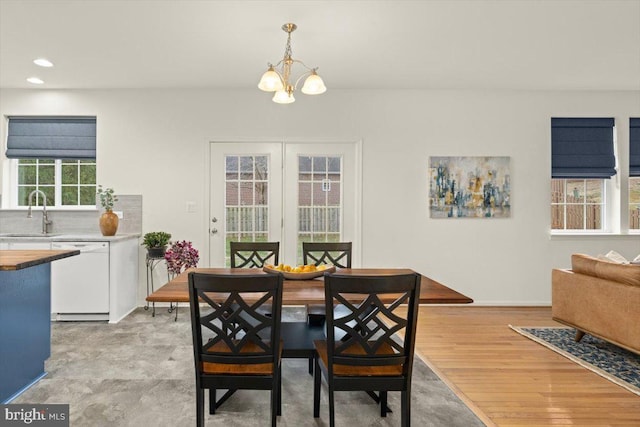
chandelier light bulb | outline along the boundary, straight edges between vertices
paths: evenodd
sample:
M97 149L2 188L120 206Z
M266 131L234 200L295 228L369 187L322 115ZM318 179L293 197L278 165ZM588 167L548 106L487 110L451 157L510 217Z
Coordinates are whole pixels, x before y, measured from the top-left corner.
M258 85L258 88L264 91L269 92L275 92L283 89L282 80L278 74L271 65L268 70L264 73Z
M301 90L303 94L312 95L316 95L324 93L327 90L321 77L316 74L315 70L307 77Z
M272 99L274 103L275 102L281 104L289 104L295 102L295 99L292 93L291 94L284 90L278 90L274 95Z

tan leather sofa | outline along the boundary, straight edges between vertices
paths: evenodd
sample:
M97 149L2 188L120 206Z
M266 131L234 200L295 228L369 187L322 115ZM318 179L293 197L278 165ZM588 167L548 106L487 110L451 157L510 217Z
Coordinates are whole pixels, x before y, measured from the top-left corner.
M572 259L572 270L554 269L552 273L552 315L554 320L577 329L576 341L580 340L585 333L601 338L640 355L640 265L620 264L602 260L583 254L573 254Z

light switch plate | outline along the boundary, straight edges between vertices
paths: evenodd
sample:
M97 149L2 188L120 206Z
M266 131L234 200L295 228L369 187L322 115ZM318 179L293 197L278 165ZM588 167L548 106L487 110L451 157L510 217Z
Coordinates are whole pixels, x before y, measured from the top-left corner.
M187 203L186 201L186 212L189 213L195 213L196 211L196 203L192 201L188 201Z
M124 217L123 211L113 211L118 217L119 219L123 219Z

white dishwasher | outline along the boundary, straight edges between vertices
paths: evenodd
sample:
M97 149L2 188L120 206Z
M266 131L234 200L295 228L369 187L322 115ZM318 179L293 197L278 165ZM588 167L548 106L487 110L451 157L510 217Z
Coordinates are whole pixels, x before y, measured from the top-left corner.
M52 320L109 320L109 242L98 242L82 241L80 242L52 242L51 250L79 250L81 254L57 261L51 264L51 304Z

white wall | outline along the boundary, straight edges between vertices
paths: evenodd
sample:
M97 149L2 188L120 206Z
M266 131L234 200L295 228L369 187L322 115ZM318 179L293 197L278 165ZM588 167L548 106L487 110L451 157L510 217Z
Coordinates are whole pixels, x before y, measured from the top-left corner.
M160 229L171 231L174 238L192 240L205 261L208 257L207 141L227 139L318 139L363 140L363 227L362 258L364 266L410 267L468 295L480 304L547 304L551 302L550 281L552 267L568 267L571 252L598 254L613 249L630 258L640 253L640 236L549 237L550 116L614 117L621 128L628 125L628 116L640 117L640 92L431 91L330 91L319 97L309 98L299 94L297 103L286 106L273 104L268 95L256 90L140 90L72 91L6 90L0 91L0 115L75 114L98 116L98 182L123 194L143 194L143 232ZM507 219L430 220L427 199L427 165L429 156L511 156L512 180L512 217ZM625 190L628 159L628 131L619 129L618 136L622 174L620 185ZM196 201L197 213L186 213L185 202ZM142 279L139 288L140 301L145 294ZM2 124L2 139L6 139L6 124Z

